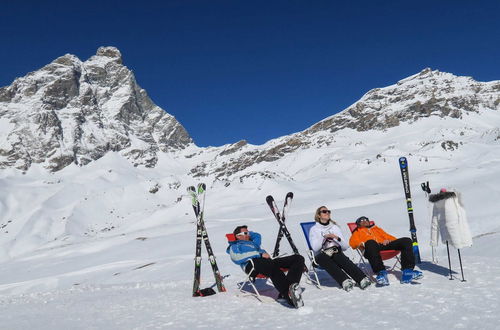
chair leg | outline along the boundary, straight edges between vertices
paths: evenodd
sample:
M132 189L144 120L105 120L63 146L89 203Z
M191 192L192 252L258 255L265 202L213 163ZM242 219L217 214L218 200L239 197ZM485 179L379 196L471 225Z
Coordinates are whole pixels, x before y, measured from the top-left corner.
M243 289L246 284L248 283L253 289L255 293L257 299L262 302L261 296L256 287L254 283L254 280L250 276L250 274L252 274L254 270L255 264L254 266L253 260L250 259L250 264L251 262L252 267L249 272L246 276L245 280L240 287L240 292L244 293L246 292L250 293L251 292Z
M317 276L317 271L316 271L311 262L311 270L305 275L307 275L307 279L319 289L321 289L321 287L318 275ZM311 277L311 271L313 275Z
M262 302L261 297L255 285L252 281L249 281L249 282L253 289L257 297L258 300L259 298L260 302L261 300Z
M396 258L396 262L394 264L390 269L390 271L393 271L399 263L399 265L401 265L401 261L399 255L394 258ZM400 267L401 269L401 266Z
M368 265L363 256L361 252L361 251L358 250L360 249L356 249L357 252L360 258L359 259L357 263L359 265L363 264L364 266L363 268L367 270L371 270L371 266ZM372 277L366 272L368 271L363 271L368 278L373 281ZM370 271L371 274L374 275L373 272L374 271Z
M358 265L363 264L365 268L370 270L371 275L375 276L371 267L365 260L365 259L362 254L357 248L356 250L360 258L358 262ZM401 268L401 260L399 255L398 255L396 256L395 257L396 261L395 262L389 270L389 271L393 271L398 265L399 264ZM366 272L364 272L371 281L374 282L374 280L372 276L371 276Z
M248 275L239 285L239 291L242 293L251 294L249 295L254 295L259 301L263 302L263 301L259 292L251 278ZM254 293L244 288L248 284L253 289Z
M317 289L321 289L321 286L318 275L317 274L316 270L313 269L314 274L316 281L316 286L319 288ZM312 268L312 265L311 266Z
M312 271L314 275L315 280L311 279L310 274L308 274L308 276L313 283L315 284L318 289L321 289L321 286L317 272L314 266L315 262L314 252L312 250L308 250L308 255L310 263L310 271L308 272Z

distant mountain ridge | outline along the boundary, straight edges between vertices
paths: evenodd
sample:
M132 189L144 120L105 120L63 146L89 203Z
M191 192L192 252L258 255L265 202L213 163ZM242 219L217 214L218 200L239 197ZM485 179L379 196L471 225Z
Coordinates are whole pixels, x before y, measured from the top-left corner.
M347 130L362 132L385 132L402 124L412 124L430 117L458 120L465 119L468 115L490 112L498 113L500 109L500 81L478 82L469 77L457 77L452 74L427 69L387 87L373 89L348 108L315 124L301 132L274 139L260 146L253 146L244 141L219 147L197 148L188 133L176 119L154 104L143 89L138 86L132 72L123 65L120 51L113 47L100 47L95 56L84 62L72 55L64 55L41 69L16 80L9 86L0 88L0 124L2 128L0 144L0 168L13 167L26 170L34 163L42 163L49 171L57 171L71 164L82 166L99 159L110 151L118 152L137 166L156 167L161 153L173 154L189 176L198 177L210 176L217 180L227 180L236 174L241 178L256 175L262 176L287 175L263 168L262 164L271 164L299 150L335 145L340 133ZM450 148L455 148L456 141L439 141ZM497 135L493 130L483 134ZM419 141L424 146L432 142Z
M485 83L476 81L470 77L459 77L452 74L426 68L417 74L402 80L394 85L383 88L376 88L365 94L360 100L337 115L328 118L314 125L306 132L310 134L320 130L328 130L332 132L346 127L362 131L373 129L381 130L396 126L401 122L410 122L430 116L461 118L467 112L479 112L485 109L494 110L500 110L500 81L494 81Z
M427 68L419 73L402 80L393 85L387 87L374 89L365 94L361 99L341 112L325 119L300 132L279 138L266 143L265 148L246 145L246 141L241 141L225 148L219 155L217 162L211 162L203 163L192 169L194 176L206 176L212 174L219 178L224 178L240 172L255 164L263 162L272 162L300 149L319 148L325 146L334 145L339 133L344 130L349 129L361 132L376 131L385 132L404 123L412 124L418 121L432 117L464 120L464 126L466 117L471 114L480 114L490 111L497 114L500 112L500 81L479 82L469 77L461 77ZM449 140L439 142L453 149L456 142ZM492 122L493 127L490 133L500 138L500 133ZM419 141L424 146L432 142L424 141ZM227 161L222 160L226 154L234 154L226 157ZM489 125L488 119L484 119L485 125ZM496 126L500 126L500 122L496 121ZM358 142L352 141L353 145Z
M0 88L0 121L2 128L0 142L0 168L13 167L26 170L34 163L44 163L45 167L51 171L57 171L70 164L85 165L100 158L110 151L118 151L135 165L154 167L158 160L158 153L182 149L191 144L192 140L186 131L176 119L154 104L148 96L145 90L139 87L132 72L122 64L121 52L113 47L101 47L93 57L82 63L76 56L68 54L58 58L39 70L17 79L9 86Z

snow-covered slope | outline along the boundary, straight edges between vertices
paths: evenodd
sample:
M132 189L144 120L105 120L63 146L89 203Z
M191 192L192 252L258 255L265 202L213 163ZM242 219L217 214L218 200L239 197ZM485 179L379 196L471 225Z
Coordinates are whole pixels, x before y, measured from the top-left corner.
M264 248L272 249L278 228L264 201L266 194L272 193L279 202L289 189L296 194L287 223L301 253L307 253L298 222L310 221L317 206L326 205L333 210L333 215L347 233L345 223L365 214L396 236L408 235L408 221L397 161L392 160L378 163L351 163L349 172L325 172L299 182L282 179L262 180L257 183L236 183L226 187L219 183L209 185L205 212L208 230L228 292L205 298L191 298L195 226L189 198L176 202L176 195L166 188L172 181L155 173L156 169L137 169L118 156L103 159L103 163L49 175L44 170L37 174L14 175L2 178L2 184L10 194L2 193L2 211L12 222L2 229L3 247L2 276L0 280L0 312L4 315L1 325L11 330L36 326L40 329L87 328L129 329L210 327L220 329L236 323L243 328L257 327L272 328L283 326L309 330L313 318L318 327L341 326L345 328L402 328L411 329L435 327L446 327L494 329L500 319L497 312L500 287L497 283L500 264L494 248L500 232L499 217L496 202L500 196L499 182L496 172L500 157L490 154L490 160L473 165L481 150L457 164L440 159L420 162L416 156L409 156L416 220L425 277L418 285L403 286L398 283L399 272L390 273L391 286L386 288L371 287L365 292L358 289L345 293L323 273L324 290L303 282L305 307L299 310L291 310L276 303L262 302L238 294L236 285L242 278L242 271L231 262L225 252L226 244L224 234L243 222L264 235ZM474 240L474 247L462 250L466 282L448 280L446 250L442 245L437 249L439 264L430 263L429 234L430 219L424 194L417 185L424 180L430 180L432 188L453 185L463 192ZM213 286L213 277L204 251L202 270L202 287ZM268 285L260 283L259 287L265 295L273 297L277 293ZM30 221L19 227L17 221L24 213L30 213ZM459 271L456 251L452 249L453 270ZM148 192L158 184L162 187L155 194ZM290 251L284 240L282 251ZM183 183L177 193L182 196Z
M165 260L163 266L153 265L134 270L139 263L121 266L127 269L131 282L118 284L77 283L71 288L8 296L0 296L0 310L2 314L2 327L6 329L170 329L191 329L198 328L221 329L233 328L244 329L270 329L283 328L304 329L319 328L372 329L376 328L393 329L498 329L498 311L500 290L497 283L500 269L494 246L500 237L496 234L475 239L475 246L471 249L462 251L467 282L460 282L459 278L451 281L446 277L445 252L440 255L442 262L437 265L424 262L422 268L426 276L419 284L403 286L399 284L394 276L390 274L391 286L382 288L371 287L366 291L355 289L347 294L326 277L322 276L324 288L319 290L305 283L303 295L306 306L296 311L271 302L261 303L251 297L237 296L235 284L242 277L236 266L224 265L225 282L229 292L204 298L193 298L188 295L191 284L188 278L177 280L171 278L171 268L176 268L177 272L189 272L191 267L182 268L172 260ZM154 281L138 281L153 272L163 272L163 279ZM275 294L268 284L256 283L265 294ZM97 269L110 278L117 278L123 274L113 276L112 271L103 268ZM453 250L453 263L457 264L456 252Z
M59 168L50 167L52 155L25 165L23 156L12 162L14 153L0 153L4 160L0 174L0 311L5 329L124 328L262 327L267 328L283 327L310 328L313 321L318 327L367 328L494 328L500 319L497 312L499 291L498 276L500 265L495 246L500 230L500 216L496 205L500 197L500 180L496 172L500 162L499 82L482 83L436 71L425 70L392 86L371 91L351 107L301 132L272 140L261 146L248 145L244 141L219 147L199 148L185 135L168 135L182 127L177 123L168 130L158 126L158 134L182 141L175 147L162 144L148 121L130 121L131 126L118 119L130 115L124 106L122 115L112 116L115 106L94 112L114 119L96 131L84 128L84 132L100 132L103 142L114 136L126 136L144 147L137 160L131 156L132 145L107 150L90 162L72 161ZM278 203L289 190L296 194L286 223L302 254L307 254L299 223L312 220L314 211L321 204L333 209L333 216L347 233L345 223L365 214L395 236L408 235L408 219L398 163L399 156L408 157L416 221L425 277L418 285L400 286L397 271L391 274L392 286L346 293L338 289L334 281L324 277L327 288L319 290L303 281L305 308L292 311L276 303L260 303L253 298L240 296L235 288L243 272L228 259L224 234L242 223L263 234L263 246L270 250L273 246L278 228L265 202L266 195L273 194ZM431 188L454 187L462 192L474 240L473 247L462 251L466 282L447 280L445 247L438 248L439 264L431 263L429 243L430 210L419 184L429 180ZM195 226L190 201L185 192L186 187L200 181L206 182L208 187L205 210L206 226L229 292L205 298L191 298ZM16 103L12 86L0 90L2 149L6 151L13 136L61 142L57 134L44 133L14 116L11 107ZM113 55L114 49L103 49L104 54L76 66L87 67L94 61L111 61L109 65L129 74ZM203 262L202 287L213 285L213 278L206 257ZM108 95L98 87L92 87L105 99L118 103L120 87ZM28 119L40 115L23 106L20 110ZM147 150L154 150L155 162L143 162ZM277 294L268 286L260 284L268 297ZM59 116L70 108L66 107L50 112ZM454 270L458 270L456 252L452 250ZM68 70L66 65L55 63L56 70ZM97 144L88 144L91 153ZM71 63L78 63L75 58L66 58ZM59 144L56 150L67 150ZM283 251L289 250L284 240Z

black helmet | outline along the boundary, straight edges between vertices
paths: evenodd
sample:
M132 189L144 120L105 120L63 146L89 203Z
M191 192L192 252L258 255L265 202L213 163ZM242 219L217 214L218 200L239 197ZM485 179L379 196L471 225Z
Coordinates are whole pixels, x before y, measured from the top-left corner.
M358 227L360 226L361 221L366 220L366 221L370 221L366 216L362 216L360 217L355 221L357 222L355 222Z

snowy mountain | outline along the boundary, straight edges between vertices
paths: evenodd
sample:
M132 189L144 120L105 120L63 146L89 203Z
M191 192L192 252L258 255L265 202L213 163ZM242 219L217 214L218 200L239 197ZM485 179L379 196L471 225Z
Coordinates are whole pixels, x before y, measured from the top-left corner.
M240 179L256 173L250 168L262 168L261 163L272 163L289 155L293 156L299 150L321 149L327 146L336 149L341 156L335 159L339 162L355 150L374 144L373 133L380 144L365 161L370 162L388 155L397 155L393 150L398 150L401 154L412 153L426 157L432 155L431 149L439 153L464 148L467 144L474 143L488 144L499 139L500 81L478 82L469 77L458 77L451 74L425 69L420 73L402 80L394 85L369 91L360 100L341 112L325 119L301 132L270 141L262 146L251 146L242 141L226 147L210 161L201 163L191 170L195 177L213 175L220 179L230 179L237 174ZM414 134L415 138L412 146L400 145L405 141L395 138L399 134ZM292 176L296 173L287 173Z
M494 248L500 236L500 218L496 205L500 195L500 181L497 170L500 165L500 81L481 83L468 78L426 69L391 86L370 91L352 106L298 133L281 137L256 147L243 141L219 147L198 148L176 120L152 103L134 81L132 73L122 65L118 50L101 47L97 55L84 62L67 54L40 70L18 79L10 86L0 89L1 152L0 191L0 301L1 327L12 329L104 328L109 329L190 328L197 327L226 328L229 324L241 327L289 327L308 329L312 326L363 329L382 328L495 328L499 320L499 262ZM261 303L238 292L235 285L243 278L240 268L232 264L225 252L227 244L224 235L242 223L263 234L263 247L272 250L278 228L264 200L271 193L280 204L287 191L296 193L286 223L302 255L307 254L299 222L312 220L315 208L326 204L348 237L346 223L364 214L395 236L408 236L408 218L398 162L400 155L408 158L416 226L423 263L419 266L425 276L419 285L402 286L398 283L399 271L390 272L391 287L343 292L334 281L324 276L325 288L320 290L303 280L305 308L292 311L276 303ZM446 250L442 244L437 250L438 263L431 262L430 239L430 207L419 185L428 180L434 192L441 187L453 187L462 192L474 241L473 247L462 251L466 282L448 280ZM195 230L194 217L186 187L197 182L207 182L205 216L208 231L228 292L204 298L191 298ZM202 287L212 286L213 278L205 253L202 265ZM258 284L269 298L277 293L268 285ZM459 271L455 251L451 250L454 271ZM291 250L283 239L282 252Z
M283 173L261 171L260 163L272 163L297 150L320 148L325 145L342 146L342 132L352 129L358 132L376 131L389 133L388 129L430 118L455 119L464 123L462 131L446 139L438 136L420 141L422 148L437 145L447 149L457 149L464 139L476 133L480 136L497 138L500 134L483 114L497 113L500 108L500 81L478 82L469 77L458 77L451 74L426 69L391 86L371 90L357 102L340 113L325 119L301 132L273 140L261 146L252 146L243 141L216 148L186 148L194 145L189 135L178 121L152 102L145 91L138 86L132 72L123 65L120 51L113 47L100 47L95 56L83 62L73 55L64 55L41 69L16 80L9 86L0 89L0 124L2 128L0 139L0 168L13 167L26 170L33 164L41 164L51 171L57 171L71 164L83 166L102 157L110 152L118 152L137 166L155 167L161 154L171 155L181 167L185 162L180 158L195 158L189 173L195 177L210 176L220 180L232 180L235 175L240 179L255 175L287 175ZM464 124L469 117L478 119L479 131L474 123Z
M0 137L0 168L13 167L26 170L33 164L43 163L46 168L52 171L60 170L70 164L85 165L100 158L110 151L119 152L135 165L154 166L158 159L158 153L182 149L193 142L180 123L152 102L145 90L141 89L136 82L133 73L123 65L120 51L113 47L100 47L95 55L84 62L69 54L60 57L44 67L21 78L16 79L11 85L0 89L0 126L2 130Z

